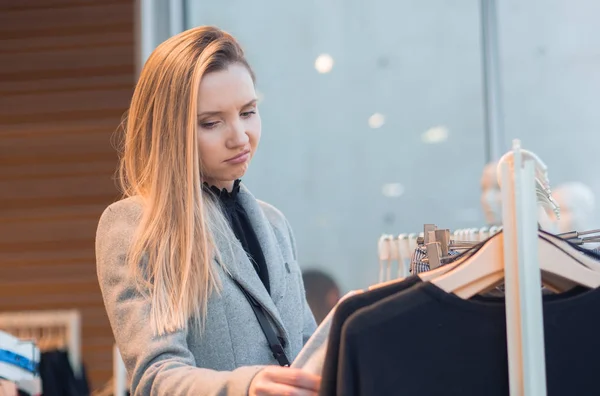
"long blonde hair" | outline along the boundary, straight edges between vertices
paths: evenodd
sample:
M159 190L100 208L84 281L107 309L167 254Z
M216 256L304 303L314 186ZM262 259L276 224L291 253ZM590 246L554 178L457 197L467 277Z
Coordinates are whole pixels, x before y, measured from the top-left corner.
M197 145L197 100L199 83L204 74L225 69L232 63L245 65L254 78L240 46L232 36L214 27L198 27L174 36L157 47L147 60L135 89L127 116L123 124L125 132L119 171L119 178L125 197L140 196L143 203L143 214L127 258L129 267L138 282L138 289L151 299L151 325L156 335L160 335L184 328L192 319L202 329L206 315L208 299L213 291L219 291L221 285L216 269L212 264L214 258L220 256L214 237L219 233L231 238L232 232L217 202L202 192L202 168Z

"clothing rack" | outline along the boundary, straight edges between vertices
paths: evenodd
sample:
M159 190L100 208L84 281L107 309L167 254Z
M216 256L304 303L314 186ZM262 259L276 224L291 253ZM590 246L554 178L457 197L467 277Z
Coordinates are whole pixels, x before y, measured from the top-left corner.
M42 337L47 332L51 333L57 330L64 335L70 363L75 375L80 375L81 371L81 317L78 310L61 310L53 311L28 311L0 313L0 329L19 338L31 338L35 340Z
M422 233L401 234L396 237L386 234L381 236L378 243L380 283L386 277L391 279L391 262L398 260L398 277L407 277L408 273L405 261L420 243L427 246L427 254L433 253L438 262L443 256L439 245L446 243L445 252L453 245L462 247L483 241L501 231L504 269L504 283L507 335L509 386L511 396L546 396L546 380L543 312L542 305L538 243L538 205L550 207L558 214L560 210L551 196L546 166L534 153L521 149L520 140L514 140L512 149L501 158L498 164L499 184L501 188L503 221L502 226L476 228L456 230L452 233L448 230L438 230L433 224L426 224ZM430 245L438 245L437 251L429 249Z
M526 160L521 149L519 140L514 140L513 149L502 157L499 162L499 183L501 187L502 199L506 316L510 395L546 395L546 380L542 299L540 291L540 273L538 243L537 205L535 192L537 156Z

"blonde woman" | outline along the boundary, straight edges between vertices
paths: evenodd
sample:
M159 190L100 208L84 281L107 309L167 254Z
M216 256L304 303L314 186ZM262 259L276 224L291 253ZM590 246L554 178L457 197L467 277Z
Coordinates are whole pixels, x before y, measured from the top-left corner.
M283 366L295 357L315 328L315 321L307 305L292 232L284 215L271 205L257 200L240 181L257 149L261 133L261 120L258 112L253 73L239 45L231 35L212 27L200 27L182 33L159 45L146 62L133 96L126 123L120 172L125 198L109 206L100 218L96 240L97 272L108 316L130 378L132 395L317 395L321 378Z

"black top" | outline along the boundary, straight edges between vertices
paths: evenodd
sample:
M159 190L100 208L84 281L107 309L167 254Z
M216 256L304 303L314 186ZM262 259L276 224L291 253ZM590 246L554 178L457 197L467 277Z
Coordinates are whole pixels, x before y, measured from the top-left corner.
M39 372L42 382L42 392L44 396L88 396L90 392L84 365L80 366L81 374L78 376L75 375L66 351L55 350L41 353L40 359Z
M343 329L338 382L338 393L346 396L361 395L374 396L400 394L409 396L450 395L468 395L505 396L509 394L505 306L502 298L479 298L475 300L464 300L452 294L447 293L430 283L422 283L356 312L346 322ZM545 341L547 390L549 396L582 395L600 394L599 374L600 370L600 290L575 289L566 293L543 296L543 309Z
M411 276L402 281L385 286L352 296L340 302L337 307L334 314L331 325L327 343L327 351L322 373L322 380L319 395L337 395L337 376L339 360L339 351L342 329L345 321L354 313L358 310L368 306L394 294L409 288L422 281L418 276Z
M235 181L231 193L224 188L221 190L214 186L210 186L205 183L203 185L204 189L214 194L219 200L225 216L228 221L233 232L243 247L254 267L258 275L266 289L270 294L269 276L265 258L261 246L249 220L246 211L240 203L238 197L241 179Z

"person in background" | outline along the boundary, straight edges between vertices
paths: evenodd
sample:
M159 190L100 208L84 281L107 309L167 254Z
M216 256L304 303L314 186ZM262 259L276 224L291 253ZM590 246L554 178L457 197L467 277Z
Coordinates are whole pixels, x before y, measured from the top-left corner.
M261 120L258 109L254 75L238 42L228 33L213 27L197 27L172 37L157 47L146 62L136 86L126 120L120 174L125 198L109 206L100 217L96 238L96 257L98 278L111 327L131 380L131 393L136 396L156 395L233 396L283 395L316 396L320 387L320 377L285 365L292 361L315 330L316 324L306 300L293 234L288 221L278 209L255 198L240 181L255 154L261 134Z
M589 186L581 182L566 182L553 189L552 194L560 208L560 219L554 219L557 223L557 233L564 233L574 231L586 231L595 228L596 210L596 198L594 193Z
M305 287L307 300L311 310L318 324L320 324L322 321L337 303L341 296L339 288L333 278L321 270L314 269L304 270L302 276Z
M490 162L484 167L480 181L481 189L481 194L480 198L481 206L483 210L487 226L496 226L502 224L502 218L501 207L502 207L500 187L498 183L497 172L497 162Z

